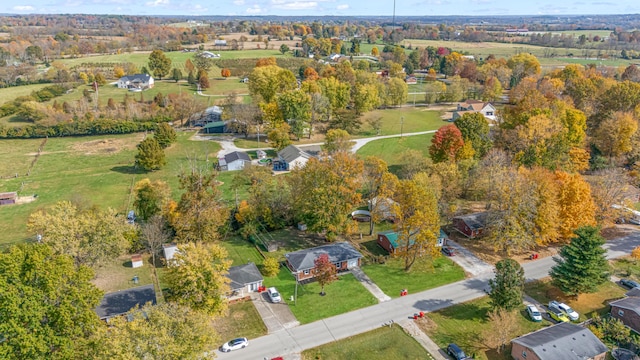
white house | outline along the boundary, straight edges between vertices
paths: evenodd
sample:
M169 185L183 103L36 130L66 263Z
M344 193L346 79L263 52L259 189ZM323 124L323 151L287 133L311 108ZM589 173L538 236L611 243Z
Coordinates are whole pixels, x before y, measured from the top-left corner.
M154 79L151 75L147 74L135 74L121 77L117 82L117 87L125 89L140 89L144 90L154 88Z
M490 103L477 100L466 100L465 102L459 103L458 102L456 111L454 111L452 116L451 121L455 121L456 119L461 117L467 113L480 113L486 118L493 121L496 120L495 111L496 113L496 108Z
M220 58L221 56L220 54L216 54L208 51L203 51L198 55L204 58Z
M251 164L251 160L249 156L244 152L234 151L223 156L218 159L218 171L229 171L242 170L246 166Z

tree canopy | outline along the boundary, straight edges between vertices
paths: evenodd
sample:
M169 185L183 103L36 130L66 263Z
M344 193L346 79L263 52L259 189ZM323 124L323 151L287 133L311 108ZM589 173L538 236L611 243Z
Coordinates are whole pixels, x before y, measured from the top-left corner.
M522 304L523 293L525 280L524 274L524 270L517 261L510 259L505 259L496 263L495 268L495 278L489 281L491 291L489 295L491 299L491 303L494 308L501 308L507 310L513 310L519 308Z

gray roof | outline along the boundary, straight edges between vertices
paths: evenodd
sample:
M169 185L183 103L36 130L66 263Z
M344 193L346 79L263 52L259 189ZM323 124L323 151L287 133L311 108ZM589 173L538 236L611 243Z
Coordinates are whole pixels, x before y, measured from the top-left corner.
M137 305L141 307L148 302L150 302L155 305L156 303L156 296L154 286L154 284L147 285L105 294L99 306L95 310L95 311L101 319L106 319L124 314L133 308Z
M631 288L627 293L626 291L625 296L630 297L640 297L640 288Z
M237 160L250 161L252 161L251 160L247 153L243 152L234 151L225 155L224 158L227 164Z
M315 268L315 264L314 261L322 254L328 254L329 260L333 263L345 261L352 259L356 259L364 257L353 246L346 242L339 242L302 250L285 254L285 256L292 267L294 271L298 271Z
M470 229L475 230L485 228L486 224L488 212L479 212L475 213L459 216L454 217L454 219L459 219L465 222Z
M250 263L229 268L227 277L231 280L230 287L232 290L236 290L242 288L247 285L253 283L259 282L263 280L263 278L255 263L250 262Z
M144 82L146 83L150 81L151 77L149 74L136 74L132 75L128 75L124 76L119 80L126 81L131 81L131 82L135 81L139 81Z
M221 107L217 106L213 106L206 108L204 111L205 114L221 114L223 113L223 109Z
M540 360L557 360L561 359L566 360L592 358L597 355L607 352L608 348L588 329L572 323L565 322L545 328L512 340L511 343L517 343L530 349L537 355Z
M309 159L311 156L307 153L301 150L297 147L293 145L290 145L278 152L278 156L287 163L290 163L300 157L305 157L303 158Z
M615 301L611 302L610 305L636 312L636 313L640 314L640 297L632 296L633 297L628 297ZM635 290L637 289L631 289L633 290L631 291Z

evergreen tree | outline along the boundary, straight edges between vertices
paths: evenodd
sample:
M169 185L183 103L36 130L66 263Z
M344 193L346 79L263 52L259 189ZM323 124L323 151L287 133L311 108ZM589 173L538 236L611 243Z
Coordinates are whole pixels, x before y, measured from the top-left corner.
M172 126L166 123L159 123L155 131L154 137L163 150L171 145L171 144L175 142L177 138L176 133Z
M495 278L488 281L491 288L490 297L493 308L501 308L507 310L512 310L521 306L525 279L523 269L518 262L512 259L505 259L496 263L495 274Z
M166 163L164 151L156 139L151 137L146 137L141 143L137 145L138 153L135 157L135 161L136 165L146 171L150 171L157 170L164 166Z
M195 76L193 71L189 71L187 80L189 84L195 84L196 81Z
M550 275L554 285L561 289L566 295L577 295L583 293L592 293L596 291L599 285L609 281L609 267L608 262L605 256L606 250L601 247L605 243L604 238L600 235L598 227L590 226L585 226L574 230L575 236L568 245L562 247L559 254L561 258L554 258L557 264L551 270Z

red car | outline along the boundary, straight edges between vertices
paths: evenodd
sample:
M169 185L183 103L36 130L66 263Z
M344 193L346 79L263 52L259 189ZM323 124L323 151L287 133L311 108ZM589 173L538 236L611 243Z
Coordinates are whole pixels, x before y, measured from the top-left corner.
M445 255L450 256L454 256L456 253L454 249L450 247L444 246L443 245L442 251Z

